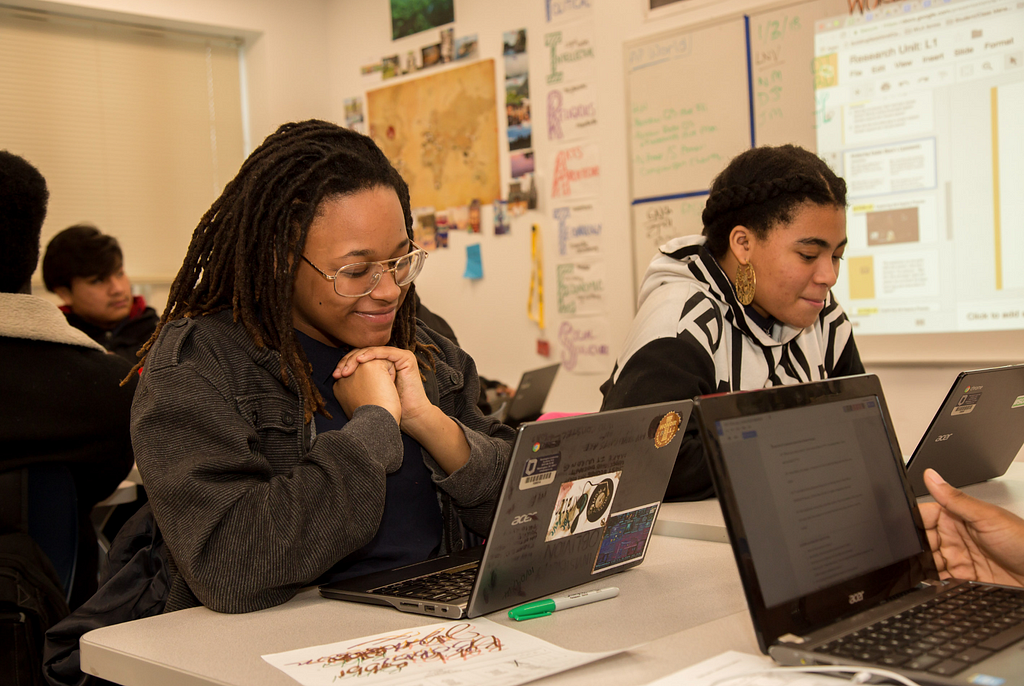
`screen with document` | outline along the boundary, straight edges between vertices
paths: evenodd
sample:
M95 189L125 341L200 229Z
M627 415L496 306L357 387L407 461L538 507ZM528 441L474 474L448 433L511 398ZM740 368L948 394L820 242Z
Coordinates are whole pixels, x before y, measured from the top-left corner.
M769 608L919 554L921 545L892 452L877 398L868 397L763 413L716 422L715 429L736 498L765 605Z

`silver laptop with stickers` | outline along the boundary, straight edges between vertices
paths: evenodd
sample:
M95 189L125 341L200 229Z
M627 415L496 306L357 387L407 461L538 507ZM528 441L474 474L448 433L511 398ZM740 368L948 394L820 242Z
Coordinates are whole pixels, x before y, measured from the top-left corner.
M474 617L530 601L637 566L643 561L693 403L684 400L520 425L494 519L485 545L420 563L319 586L322 596L329 598L392 606L403 611L449 618Z

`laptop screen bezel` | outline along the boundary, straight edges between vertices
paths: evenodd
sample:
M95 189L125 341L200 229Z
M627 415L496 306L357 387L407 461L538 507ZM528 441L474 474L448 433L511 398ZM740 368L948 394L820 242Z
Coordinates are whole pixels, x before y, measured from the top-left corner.
M765 654L781 635L806 635L837 620L857 613L913 589L926 579L937 579L938 575L919 510L907 479L900 450L878 378L873 375L860 375L811 383L705 397L697 400L696 406L701 434L713 481L727 527L760 647ZM890 565L827 588L816 591L768 608L763 598L740 509L719 442L714 434L715 423L719 421L817 404L867 397L872 395L877 399L892 451L894 467L902 483L902 489L915 524L921 548L919 553Z

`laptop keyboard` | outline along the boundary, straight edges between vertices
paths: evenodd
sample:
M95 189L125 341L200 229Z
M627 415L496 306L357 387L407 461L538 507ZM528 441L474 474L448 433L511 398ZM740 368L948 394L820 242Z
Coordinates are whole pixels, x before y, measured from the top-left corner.
M953 675L1005 648L1024 637L1024 589L1018 590L964 584L937 598L815 648L814 652L875 664L948 676Z
M465 566L448 570L444 570L371 590L370 593L389 596L443 602L448 602L468 596L472 589L480 564L475 562Z

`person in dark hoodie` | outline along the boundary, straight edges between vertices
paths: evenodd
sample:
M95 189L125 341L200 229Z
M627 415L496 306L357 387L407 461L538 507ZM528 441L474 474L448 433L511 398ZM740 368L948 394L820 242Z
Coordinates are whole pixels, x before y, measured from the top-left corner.
M48 244L42 263L43 278L46 288L60 297L65 302L61 308L70 324L84 332L107 350L117 354L134 364L140 347L151 337L159 319L154 309L147 306L143 296L132 296L130 280L125 272L123 254L117 239L104 234L92 225L78 224L56 234Z
M99 560L95 532L88 515L95 504L109 496L132 469L133 454L129 430L130 409L138 379L131 377L121 386L132 365L105 352L104 348L68 323L51 301L31 295L31 277L37 265L41 229L50 195L42 175L28 160L0 149L0 357L4 362L0 381L0 473L43 464L66 466L74 480L78 511L78 553L70 603L73 610L96 590ZM0 493L0 501L9 502L8 494Z
M754 148L738 155L714 181L702 217L703 235L677 237L663 246L650 264L641 287L637 313L610 378L602 387L604 410L725 392L792 384L863 373L850 322L832 293L846 245L846 184L817 156L794 145ZM671 500L699 500L715 495L695 422L691 419L665 496Z

